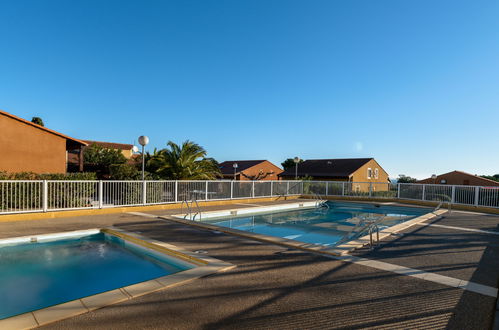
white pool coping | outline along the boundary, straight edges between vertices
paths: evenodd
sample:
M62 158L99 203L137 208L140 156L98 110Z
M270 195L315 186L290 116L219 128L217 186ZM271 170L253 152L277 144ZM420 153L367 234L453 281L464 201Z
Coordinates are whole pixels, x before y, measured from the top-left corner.
M194 267L180 272L116 289L85 297L64 303L33 311L0 320L0 329L5 330L31 329L98 309L156 291L172 287L186 283L201 277L235 268L236 266L208 256L199 255L167 243L147 238L141 235L115 228L106 228L104 229L93 229L68 232L26 236L10 238L0 240L0 245L20 244L25 243L45 241L64 238L80 237L95 234L102 232L119 237L125 240L127 244L138 245L146 249L152 250L156 253L161 252L170 258L175 258L182 263L188 263Z
M224 210L204 212L201 213L201 219L199 215L179 214L173 215L173 217L181 219L191 220L194 216L196 221L200 221L208 219L220 218L232 216L250 215L254 214L287 211L300 209L313 208L317 206L318 201L312 201L310 202L302 202L281 204L277 205L261 206Z

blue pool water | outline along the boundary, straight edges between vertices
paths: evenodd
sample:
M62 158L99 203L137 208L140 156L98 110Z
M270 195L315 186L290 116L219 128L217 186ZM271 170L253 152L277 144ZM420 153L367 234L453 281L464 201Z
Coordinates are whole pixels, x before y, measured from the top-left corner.
M154 253L149 253L147 249L130 246L124 247L122 239L103 233L69 239L63 239L54 241L0 246L0 319L111 290L178 272L190 268L183 263L161 258Z
M201 220L205 222L220 226L227 227L249 232L295 240L306 243L310 243L327 246L334 246L338 243L343 243L346 239L351 240L363 235L366 227L362 221L369 220L376 220L384 217L380 224L380 228L392 226L401 222L406 221L431 211L430 209L392 206L377 206L373 204L327 202L330 208L310 209L240 216Z

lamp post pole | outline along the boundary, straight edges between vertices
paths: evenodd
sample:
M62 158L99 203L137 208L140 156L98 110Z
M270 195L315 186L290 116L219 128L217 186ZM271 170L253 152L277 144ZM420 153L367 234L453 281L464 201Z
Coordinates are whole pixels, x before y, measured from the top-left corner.
M297 180L298 176L298 165L301 159L298 157L294 157L293 161L295 162L295 180Z
M145 147L149 142L149 138L146 136L140 136L138 139L139 144L142 146L142 181L144 181L145 177L145 154L144 149L145 151Z
M236 179L236 173L238 166L238 164L236 163L233 164L234 172L234 182Z

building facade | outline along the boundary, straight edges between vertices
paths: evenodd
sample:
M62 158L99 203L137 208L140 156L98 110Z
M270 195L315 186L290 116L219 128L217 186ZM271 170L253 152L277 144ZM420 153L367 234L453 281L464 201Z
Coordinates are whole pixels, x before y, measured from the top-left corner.
M66 173L67 167L67 152L71 150L76 150L79 156L81 156L81 150L87 144L82 141L67 136L63 134L49 129L0 110L0 170L11 173L22 172L47 173Z

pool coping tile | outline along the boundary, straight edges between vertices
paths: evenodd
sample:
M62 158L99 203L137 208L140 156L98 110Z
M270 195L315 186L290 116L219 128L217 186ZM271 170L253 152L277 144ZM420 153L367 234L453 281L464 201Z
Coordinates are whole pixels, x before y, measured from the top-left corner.
M32 313L28 312L23 314L11 317L6 319L0 320L0 329L7 330L31 329L37 327L38 323Z

